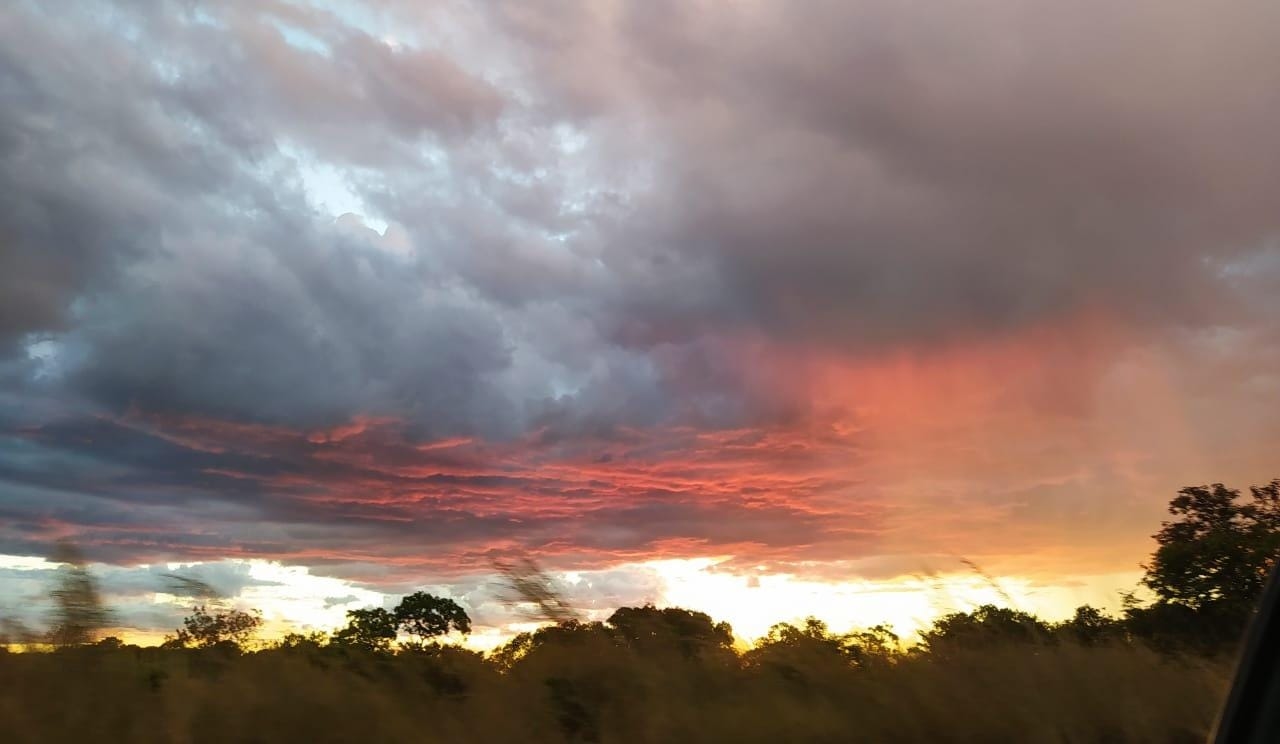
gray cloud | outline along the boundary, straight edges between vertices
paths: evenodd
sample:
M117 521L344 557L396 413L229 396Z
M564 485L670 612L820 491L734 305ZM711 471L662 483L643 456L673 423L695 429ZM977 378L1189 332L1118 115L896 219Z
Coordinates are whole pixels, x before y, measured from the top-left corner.
M469 22L498 41L488 58L428 44L388 43L337 15L278 3L209 13L166 4L50 17L27 5L8 11L4 135L11 276L6 337L52 333L70 385L111 410L139 407L314 426L360 413L406 416L429 434L511 435L548 417L643 424L696 413L722 424L742 423L761 404L715 337L743 333L854 350L1000 333L1089 311L1132 323L1233 323L1241 317L1223 272L1257 252L1274 228L1280 168L1269 134L1280 121L1270 6L1244 4L1202 26L1188 5L1138 4L1102 29L1082 10L1030 12L998 2L977 13L919 12L876 2L798 10L679 5L680 30L629 4L612 13L567 3L533 12L507 4ZM315 212L314 163L339 168L337 182L396 226L385 236ZM41 50L58 50L62 65L38 66Z
M640 343L727 327L855 347L925 343L971 332L1001 333L1088 309L1140 324L1233 322L1237 317L1220 272L1224 264L1257 250L1276 229L1278 152L1269 135L1280 123L1274 5L1245 2L1209 19L1195 3L1137 3L1116 14L1106 7L988 2L979 9L907 8L895 3L866 2L774 7L679 4L669 15L626 3L615 13L587 13L567 2L556 17L506 4L501 16L522 39L548 95L622 128L641 118L654 149L655 187L636 213L644 237L661 229L664 246L711 262L718 280L712 309L670 310L669 295L636 287L625 307L664 322ZM633 340L636 319L619 315L616 337ZM550 29L564 29L558 45L546 40Z
M111 610L112 626L152 631L173 629L190 608L179 603L157 603L156 594L182 594L169 576L174 573L204 582L218 591L221 598L232 600L248 587L271 587L278 583L250 577L250 564L240 562L220 561L169 569L163 565L140 566L90 565L89 569L106 606ZM58 568L0 568L0 617L21 622L25 626L37 631L47 628L54 609L49 594L58 582Z
M679 459L694 432L796 426L816 443L829 422L810 394L806 356L855 357L1006 337L1088 316L1128 329L1180 362L1177 382L1198 422L1222 406L1224 380L1241 390L1229 421L1244 422L1277 387L1275 217L1280 213L1280 9L1261 0L1212 9L1192 2L1033 4L993 1L970 8L922 8L878 1L777 6L713 3L383 4L325 10L275 1L212 10L183 3L12 5L0 11L0 527L3 549L30 553L69 530L92 528L109 560L266 554L359 567L374 542L391 561L442 544L476 562L492 545L538 545L566 556L642 554L667 540L773 549L862 550L869 541L804 501L856 497L845 476L816 475L798 503L744 504L753 481L734 500L689 486L616 488L603 479L537 478L538 465L611 463L625 474L628 443ZM350 451L307 438L356 420L402 420L379 446L353 438ZM1053 372L1044 408L1077 398L1057 385L1110 370L1110 360ZM448 455L413 448L452 436L523 448ZM597 507L571 519L556 509L575 501ZM1074 345L1052 359L1070 368ZM193 519L219 528L191 535Z

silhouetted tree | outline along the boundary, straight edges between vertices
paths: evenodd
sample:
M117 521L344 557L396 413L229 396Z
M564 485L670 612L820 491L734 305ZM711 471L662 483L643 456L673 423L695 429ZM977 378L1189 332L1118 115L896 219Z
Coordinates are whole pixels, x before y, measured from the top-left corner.
M1056 625L1053 632L1068 640L1085 645L1095 645L1106 642L1122 640L1125 635L1124 623L1119 619L1089 605L1082 605L1075 610L1073 617Z
M377 651L386 651L396 638L398 624L393 614L382 608L347 610L348 624L334 633L331 641L334 645L351 647Z
M789 683L805 688L821 686L821 680L843 673L852 666L851 658L840 636L829 631L825 623L811 616L801 624L779 623L772 626L765 637L761 638L743 657L747 666L776 676Z
M606 622L625 643L643 652L660 652L674 650L686 658L711 654L731 652L733 638L731 626L725 622L716 623L705 613L676 608L657 608L651 605L640 607L623 607L615 611Z
M1241 501L1239 491L1218 484L1185 488L1170 502L1169 511L1176 518L1166 522L1154 537L1159 545L1146 569L1143 584L1152 590L1160 600L1199 609L1213 604L1230 605L1251 609L1261 593L1280 548L1280 482L1280 478L1265 486L1251 488L1251 500Z
M825 622L815 617L810 616L804 620L800 626L784 622L771 626L765 637L760 640L756 647L775 645L788 645L812 642L827 646L836 651L840 651L842 646L839 636L830 633Z
M886 626L876 626L869 629L842 634L832 633L824 622L809 616L801 625L778 623L746 653L745 659L749 665L772 669L785 677L795 679L805 675L800 670L833 670L848 668L859 668L888 663L899 650L899 638Z
M526 631L517 634L506 643L494 649L489 653L488 658L502 670L511 670L521 659L525 657L534 646L534 633Z
M313 631L309 633L292 632L286 633L275 645L276 649L287 650L316 650L324 646L329 640L329 634L323 631Z
M653 683L655 667L663 670L670 655L657 653L636 653L620 636L618 631L601 623L571 620L518 635L490 656L497 666L509 674L515 684L529 690L541 688L553 712L565 741L576 742L599 741L600 720L621 701L641 699L646 679Z
M1046 623L1033 615L1022 611L985 604L970 612L954 612L937 619L930 629L920 634L925 647L932 653L954 649L977 648L1006 643L1039 643L1050 639L1050 628Z
M866 629L856 630L841 636L846 650L856 666L862 667L881 666L891 663L902 651L901 639L888 625L880 624Z
M1161 645L1184 645L1210 651L1232 645L1242 633L1280 552L1280 479L1250 489L1250 499L1242 500L1240 492L1218 483L1184 488L1170 501L1169 512L1174 518L1165 522L1154 538L1159 545L1145 568L1142 584L1156 595L1155 603L1145 606L1131 600L1126 609L1126 623L1132 633Z
M6 617L0 619L0 647L5 648L12 646L24 646L40 641L39 634L35 632L24 623L14 618Z
M513 637L510 641L492 652L490 658L502 669L511 669L520 661L532 653L547 647L566 649L580 648L594 641L598 642L602 639L609 644L614 644L615 638L611 631L599 622L581 622L574 619L557 624L543 627L531 632L522 632Z
M174 635L166 638L164 645L171 648L206 648L221 647L243 649L264 623L259 610L245 611L233 609L210 612L206 606L197 606L192 609L192 614L183 619L183 627L175 631Z
M465 635L471 631L471 622L466 612L452 599L439 597L420 591L404 597L392 614L399 631L413 636L419 646L428 639L446 635L454 630Z
M1244 627L1241 618L1232 618L1225 621L1218 617L1215 608L1195 609L1183 604L1159 602L1144 605L1129 596L1124 613L1124 627L1130 636L1163 651L1193 651L1206 654L1214 654L1229 650L1239 638Z
M49 636L50 642L58 646L69 646L93 643L101 629L110 623L110 614L101 601L96 581L89 571L83 554L72 544L64 542L59 544L55 552L55 560L63 564L58 570L57 583L50 595L55 604L54 616Z

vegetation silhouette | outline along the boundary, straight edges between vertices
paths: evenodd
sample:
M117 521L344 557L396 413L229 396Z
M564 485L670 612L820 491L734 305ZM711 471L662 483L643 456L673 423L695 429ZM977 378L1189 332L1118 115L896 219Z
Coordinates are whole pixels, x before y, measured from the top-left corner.
M430 639L446 635L453 631L466 635L471 632L471 620L465 611L454 600L435 596L419 590L403 598L392 614L398 631L408 634L415 640L410 642L420 648Z
M555 581L528 555L518 555L511 560L494 560L493 566L503 580L503 597L509 604L518 609L530 620L560 624L582 620L582 615L567 602L556 588Z
M216 596L180 579L184 594L201 600L162 648L139 648L108 636L98 591L81 555L60 576L49 638L61 639L50 653L0 654L0 729L14 742L457 742L837 742L1174 742L1203 740L1229 681L1233 646L1276 558L1280 526L1276 481L1252 489L1248 498L1219 484L1185 488L1174 497L1141 582L1149 602L1132 595L1119 617L1086 605L1062 622L1049 622L1016 608L988 605L940 617L910 645L883 626L837 633L817 618L779 623L748 649L736 640L729 625L695 610L651 605L619 608L603 620L589 620L559 593L551 578L526 556L503 569L512 603L546 622L484 655L440 641L469 633L472 619L455 600L416 591L394 607L351 610L345 626L332 633L290 633L273 642L259 641L260 613L229 608Z
M397 624L394 614L383 608L367 608L347 611L346 615L348 622L346 626L334 632L332 641L335 645L372 651L382 651L389 650L397 635Z
M48 637L50 643L56 646L70 646L83 645L97 640L99 632L110 624L111 614L103 604L96 582L90 573L83 553L70 542L62 541L56 546L53 557L54 561L63 564L58 570L57 584L50 592L55 608Z
M1275 564L1280 545L1280 478L1250 489L1250 498L1242 500L1240 491L1216 484L1183 488L1168 504L1172 516L1153 537L1159 545L1144 569L1143 587L1155 595L1155 602L1143 604L1130 595L1125 612L1127 631L1161 648L1184 648L1212 654L1232 647L1243 632Z
M411 640L399 642L401 650L424 650L428 648L428 641L455 632L465 635L471 632L471 621L464 609L453 600L418 591L404 597L393 611L382 608L368 608L351 610L346 613L347 625L333 633L331 644L368 651L389 651L400 635L408 635Z
M262 627L263 619L259 610L245 611L231 609L210 611L204 606L195 606L191 615L183 619L183 627L178 629L161 644L165 648L211 648L220 647L230 650L243 650Z

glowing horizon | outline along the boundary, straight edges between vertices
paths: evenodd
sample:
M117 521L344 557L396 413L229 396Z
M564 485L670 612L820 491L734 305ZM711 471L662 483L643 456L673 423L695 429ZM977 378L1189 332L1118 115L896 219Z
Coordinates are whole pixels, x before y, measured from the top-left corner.
M799 7L766 3L520 3L286 0L193 9L180 3L53 9L25 0L0 9L0 377L0 556L47 556L61 539L81 546L122 600L122 621L146 634L173 628L183 612L154 585L166 564L191 566L279 620L330 627L353 605L427 586L469 601L492 639L519 621L491 602L494 560L527 554L573 584L589 610L653 600L688 605L729 621L742 633L813 612L838 627L886 619L907 629L931 612L929 575L965 606L990 595L959 560L970 560L1031 610L1059 617L1078 596L1105 605L1136 576L1171 497L1184 486L1221 482L1240 489L1275 478L1280 441L1280 102L1280 6L1260 2L1209 10L1192 0L1063 6L996 0L968 9L872 0ZM32 620L37 569L0 565L0 615Z
M657 577L656 592L636 594L615 606L600 606L591 589L593 571L553 572L549 574L585 620L605 620L617 606L675 606L707 613L717 621L728 620L741 643L752 644L778 622L796 623L808 617L817 617L838 633L886 624L908 645L939 616L991 604L1024 610L1051 622L1068 619L1077 606L1088 604L1114 613L1119 610L1119 591L1136 588L1139 572L1073 578L1070 585L1046 585L1022 578L986 576L975 566L958 571L871 581L804 581L785 574L737 574L717 572L715 559L667 559L612 567L614 577L632 575ZM290 632L332 631L345 625L345 610L366 607L392 607L398 598L335 579L312 575L307 569L258 560L231 561L247 567L247 577L268 583L247 586L233 596L205 599L177 595L160 588L115 598L108 580L106 603L110 608L113 599L158 606L179 616L199 604L263 612L264 625L258 639L270 642ZM468 637L451 640L485 652L509 640L515 634L544 624L509 613L513 609L498 591L457 597L479 620ZM156 645L175 629L138 628L114 624L101 632L138 645ZM0 556L0 568L52 572L61 565L37 558ZM127 569L155 577L154 568L177 574L200 569L202 564L169 563L162 566L134 566ZM319 599L332 592L346 592L341 603ZM439 593L449 595L448 583L428 587ZM51 572L41 580L52 585Z

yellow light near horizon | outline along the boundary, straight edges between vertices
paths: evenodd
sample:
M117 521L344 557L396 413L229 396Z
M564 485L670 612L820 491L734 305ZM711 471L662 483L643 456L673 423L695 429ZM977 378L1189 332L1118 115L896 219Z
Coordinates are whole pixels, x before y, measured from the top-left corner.
M618 595L609 603L637 605L647 602L705 612L717 621L729 621L739 639L748 644L758 639L776 622L797 622L811 615L824 621L836 633L885 623L907 643L940 616L950 612L967 611L986 603L1014 607L1053 621L1066 618L1082 603L1114 611L1119 609L1119 591L1137 585L1139 572L1045 577L1039 580L1014 576L983 577L971 571L877 579L821 580L783 573L737 572L724 567L728 557L645 560L604 569L552 573L569 588L565 595L571 600L591 596L590 584L600 576L616 583L618 575L634 574L636 596ZM254 582L225 601L227 607L262 610L265 623L260 637L267 642L291 631L331 630L343 626L347 609L386 605L396 598L339 579L313 574L308 568L250 559L247 574ZM463 645L480 651L502 645L519 632L533 630L539 625L525 621L492 626L477 623ZM127 642L148 645L163 641L166 629L115 628L105 631ZM0 556L0 566L37 572L58 566L38 558ZM171 607L176 619L194 600L157 590L148 597L151 603ZM591 620L605 620L616 607L600 605L585 614ZM476 620L494 616L483 607L465 607ZM166 568L178 572L197 564L171 564ZM650 594L640 594L642 584Z
M346 610L383 604L385 595L336 578L314 575L308 568L265 561L250 561L250 578L268 583L246 587L239 596L243 601L263 611L267 633L277 626L292 630L329 630L344 625ZM337 602L331 598L339 598L347 601Z
M264 640L275 640L290 632L331 631L345 624L345 612L353 608L384 605L385 595L337 578L315 575L307 567L286 565L271 561L251 559L232 562L248 565L248 576L253 582L234 595L216 600L219 606L261 611L264 622L259 635ZM146 645L160 642L166 633L125 629L116 634L124 641ZM160 591L152 594L151 600L154 604L171 606L185 610L201 601ZM197 563L166 563L167 570L177 572L201 565Z
M741 575L716 570L716 559L677 559L642 563L660 576L666 586L661 604L705 611L717 620L728 620L739 637L749 642L762 637L775 622L794 622L809 616L820 618L835 632L886 624L906 642L945 613L971 610L982 604L1008 605L1054 621L1066 618L1082 603L1109 609L1119 608L1119 590L1134 586L1138 574L1131 572L1065 579L1060 583L1038 583L1022 577L986 577L970 573L946 574L928 577L906 576L883 580L815 581L784 574Z

